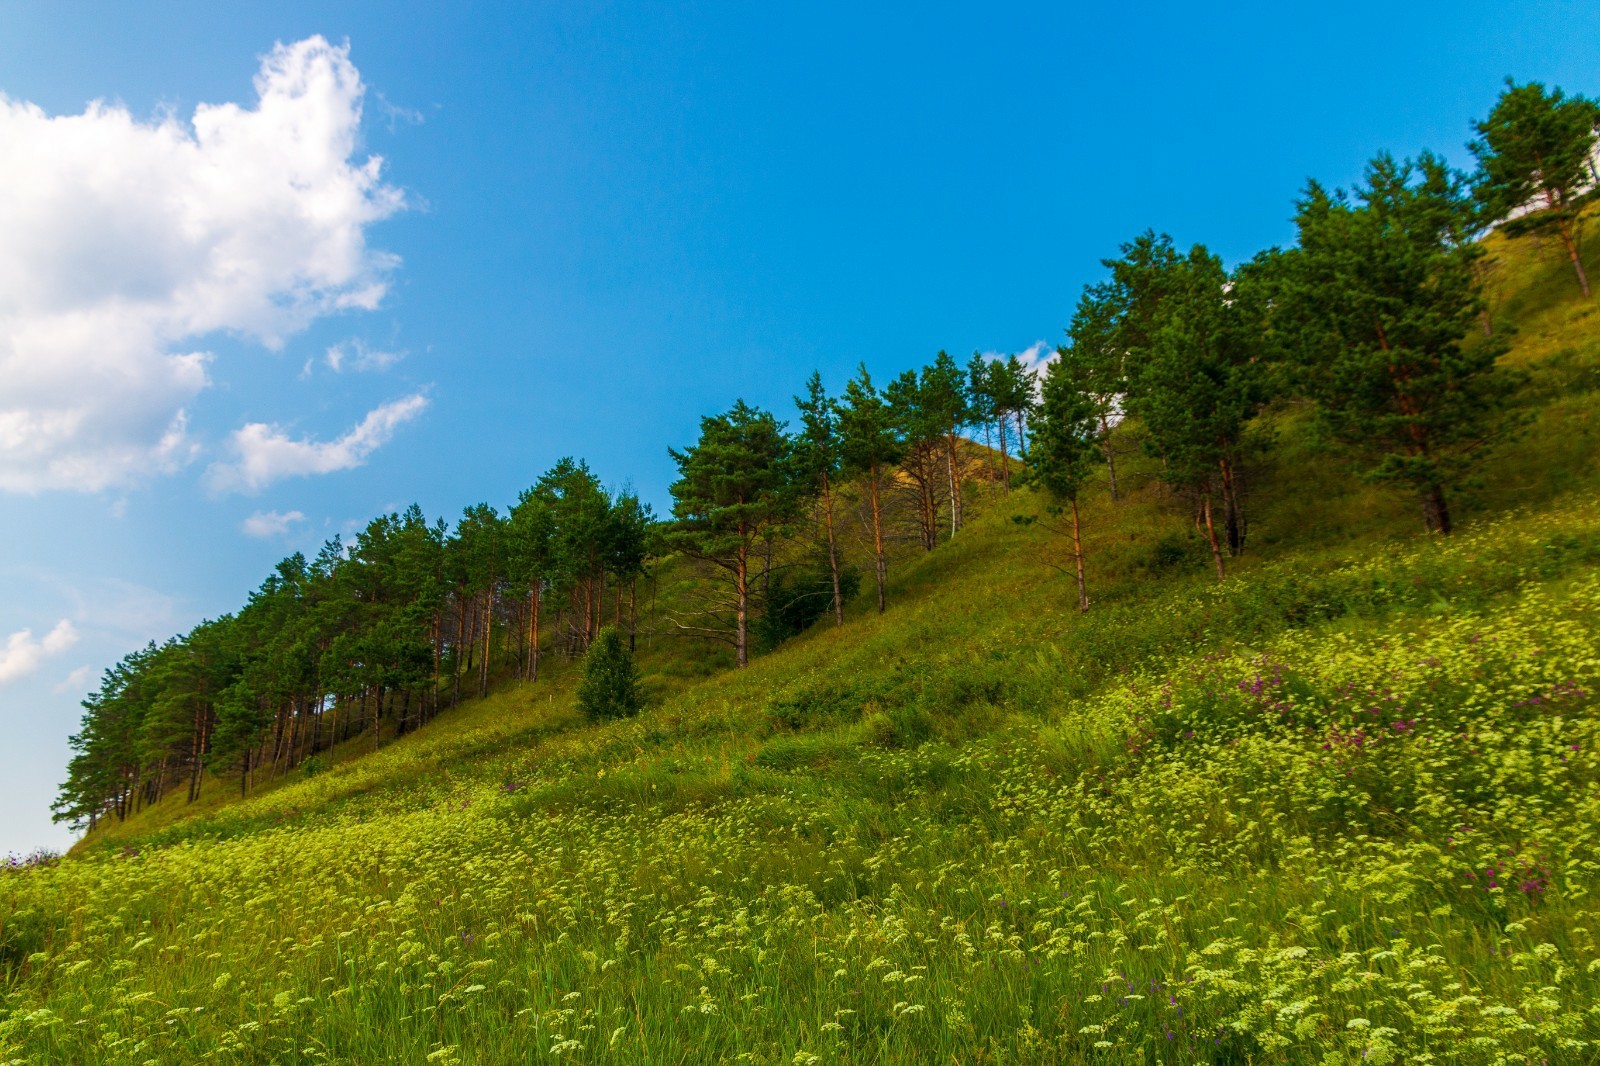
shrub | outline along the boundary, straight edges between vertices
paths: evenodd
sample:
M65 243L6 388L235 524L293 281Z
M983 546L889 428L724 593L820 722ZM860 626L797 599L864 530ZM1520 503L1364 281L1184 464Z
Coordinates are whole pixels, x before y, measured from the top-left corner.
M614 627L606 627L601 630L585 656L582 675L577 692L578 705L585 716L593 721L625 717L637 714L642 706L638 674L634 659Z
M766 593L765 609L752 626L758 648L769 652L786 640L800 633L831 611L833 592L831 573L826 562L808 566L796 572L779 572L773 575ZM860 588L861 576L854 568L844 567L840 575L841 598L845 601L852 599Z
M1191 569L1201 562L1201 543L1197 537L1180 533L1166 533L1151 546L1141 564L1143 569L1152 574L1158 575L1181 569Z

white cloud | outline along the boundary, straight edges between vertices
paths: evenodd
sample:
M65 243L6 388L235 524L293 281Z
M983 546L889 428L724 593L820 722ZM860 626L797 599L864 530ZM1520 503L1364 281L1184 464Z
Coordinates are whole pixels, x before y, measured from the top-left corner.
M61 654L78 641L78 634L71 622L63 619L41 639L34 639L31 629L26 628L11 634L0 649L0 685L8 684L34 673L42 664L44 660Z
M347 369L358 371L384 370L403 359L407 353L370 348L364 341L356 338L330 346L325 352L325 364L337 374Z
M248 535L261 538L268 538L284 534L295 523L305 520L305 514L297 509L284 513L273 511L259 511L246 518L241 524L241 530Z
M291 438L280 426L264 423L251 423L232 433L229 446L236 458L233 462L213 464L206 473L206 483L211 490L252 492L284 478L334 472L362 465L370 454L389 440L398 427L418 416L429 404L425 396L417 394L375 408L355 427L332 442Z
M367 247L365 228L405 207L401 191L381 181L381 158L356 159L364 86L345 48L316 37L275 48L260 61L254 106L200 104L188 122L170 114L139 121L123 107L94 101L81 114L52 116L33 104L0 96L0 323L0 491L99 490L177 468L195 456L185 413L209 382L205 336L221 331L244 335L274 349L321 314L377 307L397 258Z
M57 684L53 687L52 691L57 694L72 692L82 693L87 691L88 687L94 676L92 668L87 665L80 665L72 670Z
M1042 386L1044 373L1048 365L1058 359L1059 354L1055 347L1040 339L1021 351L1014 353L987 351L983 353L984 358L996 361L1002 361L1014 354L1025 368L1035 372L1035 389L1036 395Z
M1047 365L1058 358L1057 348L1040 339L1028 347L1016 353L989 351L983 353L984 357L991 360L1004 360L1013 353L1026 368L1042 373Z

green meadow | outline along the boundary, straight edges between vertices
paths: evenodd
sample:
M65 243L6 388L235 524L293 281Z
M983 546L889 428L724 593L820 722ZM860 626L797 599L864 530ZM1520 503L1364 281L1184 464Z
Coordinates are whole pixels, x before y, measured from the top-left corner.
M1362 480L1294 403L1266 411L1272 440L1249 479L1250 545L1220 584L1192 519L1130 442L1116 502L1099 476L1082 498L1090 610L1078 613L1071 552L1034 489L974 480L965 529L933 550L895 546L884 615L866 581L838 628L829 616L736 672L727 650L678 635L669 619L704 593L705 572L681 557L658 564L638 634L646 707L640 716L594 725L576 709L577 664L553 657L537 683L510 676L404 737L362 735L241 798L235 781L208 777L193 803L179 790L121 823L107 818L62 860L0 872L0 1061L19 1063L1093 1063L1593 1063L1600 1055L1600 331L1565 262L1531 239L1494 239L1488 303L1533 417L1458 496L1456 534L1426 537L1409 496ZM845 555L863 573L872 568L852 486L844 487Z

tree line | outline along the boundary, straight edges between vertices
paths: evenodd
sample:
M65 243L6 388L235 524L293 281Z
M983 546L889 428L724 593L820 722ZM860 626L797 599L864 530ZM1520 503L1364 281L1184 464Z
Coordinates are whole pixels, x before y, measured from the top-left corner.
M1247 528L1238 476L1247 451L1269 443L1261 416L1270 404L1308 400L1323 431L1361 463L1366 478L1411 492L1428 531L1447 536L1454 526L1451 495L1489 446L1524 421L1515 404L1519 375L1496 364L1507 338L1495 335L1486 305L1483 234L1501 225L1509 236L1555 232L1585 299L1591 295L1580 249L1584 211L1600 181L1594 167L1600 104L1535 82L1519 85L1511 79L1468 147L1479 165L1473 173L1458 172L1431 151L1403 161L1383 152L1370 161L1357 188L1333 191L1311 180L1296 203L1296 246L1266 251L1230 270L1201 244L1180 251L1168 236L1146 232L1105 262L1109 277L1086 288L1042 386L1032 464L1057 513L1069 513L1080 608L1087 609L1078 498L1099 457L1106 459L1112 498L1117 494L1110 425L1113 418L1133 417L1143 431L1142 447L1160 462L1161 481L1192 500L1220 581L1226 576L1225 558L1243 552Z
M829 614L838 626L860 581L841 542L853 525L870 560L875 609L886 611L890 546L899 540L928 551L960 533L972 504L1025 478L1069 524L1079 609L1089 609L1080 496L1102 468L1113 504L1127 492L1117 468L1120 443L1135 437L1170 494L1189 503L1220 581L1249 539L1243 472L1272 443L1264 412L1287 399L1307 401L1328 437L1360 458L1367 477L1413 494L1429 532L1450 534L1452 492L1488 445L1517 425L1515 375L1496 364L1506 345L1485 313L1482 234L1500 224L1510 233L1555 232L1587 297L1580 245L1600 108L1588 99L1511 81L1470 144L1479 170L1464 175L1430 152L1403 161L1382 153L1349 192L1310 182L1296 204L1296 246L1266 251L1231 269L1202 244L1183 251L1166 235L1147 232L1126 243L1079 299L1062 344L1041 375L1014 356L957 361L947 353L879 384L863 363L837 396L814 373L796 400L793 425L744 402L702 420L697 441L669 452L677 467L671 517L661 520L632 492L609 492L583 462L563 458L503 512L484 503L466 509L452 528L415 508L375 519L347 545L335 536L314 559L285 558L239 611L132 653L108 670L89 698L55 816L80 827L125 816L179 788L193 801L204 774L236 777L241 793L354 736L402 735L499 677L536 682L542 655L581 656L601 634L608 664L636 640L639 582L656 559L676 554L717 575L698 611L673 621L676 633L727 642L737 664Z
M609 493L584 463L563 458L503 512L484 503L467 508L451 530L442 520L430 524L417 506L374 519L347 544L335 535L311 561L299 552L282 561L240 610L128 655L106 672L89 698L55 813L57 819L89 827L105 816L122 818L178 788L194 800L204 773L236 776L242 792L355 735L406 734L466 695L486 695L493 675L537 679L542 649L579 655L607 623L629 629L636 616L636 593L656 521L649 507L630 492Z

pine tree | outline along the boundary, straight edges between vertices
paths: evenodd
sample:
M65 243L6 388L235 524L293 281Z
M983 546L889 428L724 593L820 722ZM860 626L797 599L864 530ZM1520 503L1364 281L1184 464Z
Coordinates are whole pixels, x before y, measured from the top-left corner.
M1482 307L1473 265L1483 250L1472 241L1473 209L1462 177L1427 153L1403 164L1385 153L1374 159L1353 198L1311 182L1298 207L1299 248L1283 257L1282 291L1273 322L1295 351L1300 379L1333 437L1370 458L1369 478L1407 486L1418 495L1427 529L1448 535L1453 525L1447 494L1466 469L1509 424L1506 413L1514 379L1495 366L1503 341L1464 342Z
M1099 443L1107 467L1109 492L1113 503L1119 499L1119 488L1111 432L1115 421L1122 413L1119 405L1128 388L1124 365L1125 353L1118 339L1116 305L1097 287L1085 287L1067 331L1069 343L1057 349L1058 359L1069 359L1075 368L1073 377L1094 403Z
M883 393L900 446L899 466L902 477L899 484L915 505L920 543L925 551L931 551L937 543L939 525L938 498L942 475L943 434L938 416L929 403L916 370L908 369L891 381Z
M639 712L643 703L638 673L632 653L628 650L615 626L604 626L599 632L586 653L577 692L577 701L580 709L589 720L596 721L632 716Z
M540 625L541 605L545 587L555 577L554 514L547 498L533 488L521 493L509 516L507 534L507 554L510 577L519 589L526 589L529 607L525 640L528 650L523 669L524 680L537 681L540 657Z
M632 651L636 642L634 599L637 578L645 572L654 537L656 523L652 508L631 492L620 492L609 503L601 536L602 566L613 580L615 605L614 624L620 628L622 621L622 603L624 586L629 590L629 605L628 648Z
M1237 469L1247 427L1265 400L1259 338L1253 331L1240 294L1219 259L1197 244L1184 258L1163 267L1162 299L1149 320L1148 342L1130 377L1129 408L1145 425L1149 450L1163 459L1163 480L1198 494L1201 517L1220 580L1226 575L1213 512L1214 498L1223 501L1227 548L1234 556L1243 550L1244 525L1237 487Z
M883 531L882 492L890 468L900 457L902 448L895 426L894 413L875 387L864 363L859 367L857 376L847 384L840 410L839 421L844 467L848 472L865 475L870 503L874 548L878 611L885 612L887 570Z
M1518 224L1521 229L1546 225L1557 230L1584 295L1590 296L1590 286L1581 258L1582 195L1598 181L1592 161L1600 125L1600 103L1581 96L1566 96L1559 87L1549 91L1539 81L1519 85L1510 78L1487 119L1474 124L1479 137L1468 144L1480 164L1474 192L1487 218L1498 221L1525 206L1538 205L1543 210Z
M1033 433L1032 468L1037 481L1050 497L1054 511L1070 510L1072 543L1080 612L1088 609L1080 519L1079 498L1100 452L1100 407L1089 384L1093 380L1094 366L1078 360L1071 350L1066 351L1046 369Z
M972 421L972 406L966 377L949 353L941 350L932 364L922 369L920 379L920 398L928 425L938 431L943 448L950 513L950 532L952 539L963 525L963 474L960 453L960 431Z
M793 456L799 482L814 486L822 503L832 594L832 606L836 625L843 626L843 597L836 540L833 485L841 469L842 451L837 403L826 394L819 372L814 372L808 380L805 396L793 398L800 416L800 428L793 441Z
M562 459L539 479L535 489L552 509L553 588L558 583L561 592L575 600L575 616L581 620L581 632L574 635L577 649L586 648L600 627L605 564L604 544L612 503L599 481L585 463L568 457Z
M671 487L676 521L667 534L668 543L689 555L709 562L727 571L733 584L734 642L738 667L748 666L751 556L757 544L792 517L795 498L791 479L790 444L781 424L771 414L739 402L726 414L702 418L700 440L685 451L668 450L679 469L679 478Z
M488 693L495 602L505 570L504 522L495 507L482 503L466 508L458 522L452 543L458 587L464 599L461 609L471 612L468 629L479 646L475 649L480 698Z
M992 488L994 475L992 459L993 438L991 432L997 417L997 406L993 381L993 362L978 351L974 351L967 365L967 394L969 402L969 414L972 424L981 426L984 434L985 462ZM1003 455L1003 476L1009 488L1009 464ZM1000 447L1004 450L1004 436L1002 432Z

